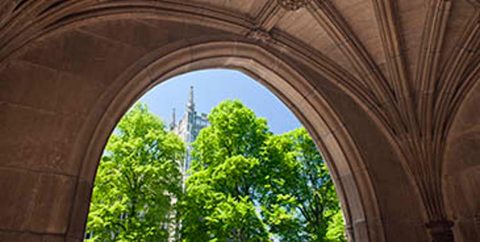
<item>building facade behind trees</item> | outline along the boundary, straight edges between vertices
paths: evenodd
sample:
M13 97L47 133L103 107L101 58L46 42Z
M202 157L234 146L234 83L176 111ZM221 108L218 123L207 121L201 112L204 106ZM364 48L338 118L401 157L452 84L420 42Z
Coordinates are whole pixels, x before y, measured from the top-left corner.
M183 177L182 182L183 187L185 183L185 179L187 176L187 172L190 167L191 163L191 158L192 142L194 142L200 131L200 130L209 125L206 113L200 113L195 110L194 93L194 88L192 85L190 88L189 96L185 111L181 119L177 124L176 120L176 116L175 109L173 109L172 120L170 126L170 130L179 136L186 146L186 152L185 157L182 163L180 163L181 167L181 172Z

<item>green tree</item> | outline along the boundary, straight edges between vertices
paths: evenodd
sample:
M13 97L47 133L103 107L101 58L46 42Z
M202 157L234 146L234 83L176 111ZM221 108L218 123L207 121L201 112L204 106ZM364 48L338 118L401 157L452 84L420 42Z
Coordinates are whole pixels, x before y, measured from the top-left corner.
M164 125L160 119L149 112L147 106L138 104L122 118L117 127L109 139L98 169L87 224L87 233L93 233L92 241L166 241L169 236L171 225L177 223L175 208L177 199L181 198L181 176L178 163L183 157L185 148L181 140L175 134L165 131Z
M326 235L327 240L330 241L346 241L345 234L345 227L344 222L343 215L339 209L331 218L329 222L328 229Z
M201 131L193 145L191 175L187 180L186 189L186 199L183 204L182 216L183 226L182 236L188 241L268 241L268 234L266 226L258 215L257 208L255 204L255 187L256 175L254 171L259 168L262 151L262 145L270 135L265 119L257 118L254 113L238 101L225 101L213 109L208 117L211 125Z
M186 198L182 203L183 238L187 241L270 241L274 238L284 241L324 241L344 239L342 234L343 228L331 222L335 218L343 224L338 202L333 185L324 162L315 145L305 129L297 129L282 135L273 135L269 130L265 119L259 118L239 101L224 101L212 110L209 116L210 126L202 130L193 145L193 161L186 187ZM330 228L335 228L337 233L328 233Z
M284 134L272 136L266 141L263 163L262 187L260 188L263 217L267 220L272 232L284 241L327 241L334 237L333 241L340 241L345 240L343 233L343 220L334 186L325 163L321 155L318 151L312 139L304 128L299 128ZM336 234L327 235L331 229L337 230ZM332 224L334 218L338 221Z

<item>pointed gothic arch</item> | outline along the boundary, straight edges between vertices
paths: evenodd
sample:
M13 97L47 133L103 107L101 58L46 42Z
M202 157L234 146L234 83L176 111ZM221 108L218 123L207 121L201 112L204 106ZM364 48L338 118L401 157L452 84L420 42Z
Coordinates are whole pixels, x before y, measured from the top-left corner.
M479 183L479 165L469 157L479 149L476 112L470 107L478 105L479 64L480 8L477 0L439 1L402 1L360 0L354 3L349 1L286 1L278 0L232 1L200 0L178 1L161 0L103 1L84 0L72 1L20 1L8 0L0 2L0 131L0 188L6 195L0 202L0 241L81 240L95 166L107 135L127 106L157 82L183 72L210 67L238 68L264 84L285 102L309 130L331 166L344 204L348 222L356 241L453 241L466 241L480 238L478 217L480 206L474 195Z

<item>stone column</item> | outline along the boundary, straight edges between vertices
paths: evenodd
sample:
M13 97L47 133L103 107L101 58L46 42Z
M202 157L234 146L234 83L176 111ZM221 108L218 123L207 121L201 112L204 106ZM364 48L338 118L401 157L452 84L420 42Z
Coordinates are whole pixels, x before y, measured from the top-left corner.
M432 239L432 242L453 242L454 238L452 228L454 224L452 221L445 219L441 220L435 221L431 221L426 224L426 228L427 228Z

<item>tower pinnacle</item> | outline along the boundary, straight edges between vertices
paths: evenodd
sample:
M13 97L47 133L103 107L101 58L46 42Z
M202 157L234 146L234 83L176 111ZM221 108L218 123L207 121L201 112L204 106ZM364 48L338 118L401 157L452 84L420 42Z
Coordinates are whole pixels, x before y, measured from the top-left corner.
M187 105L187 109L193 111L195 107L194 100L194 88L195 87L191 86L190 87L189 99Z
M170 130L174 130L176 126L176 110L177 109L173 108L172 113L172 120L170 126Z

